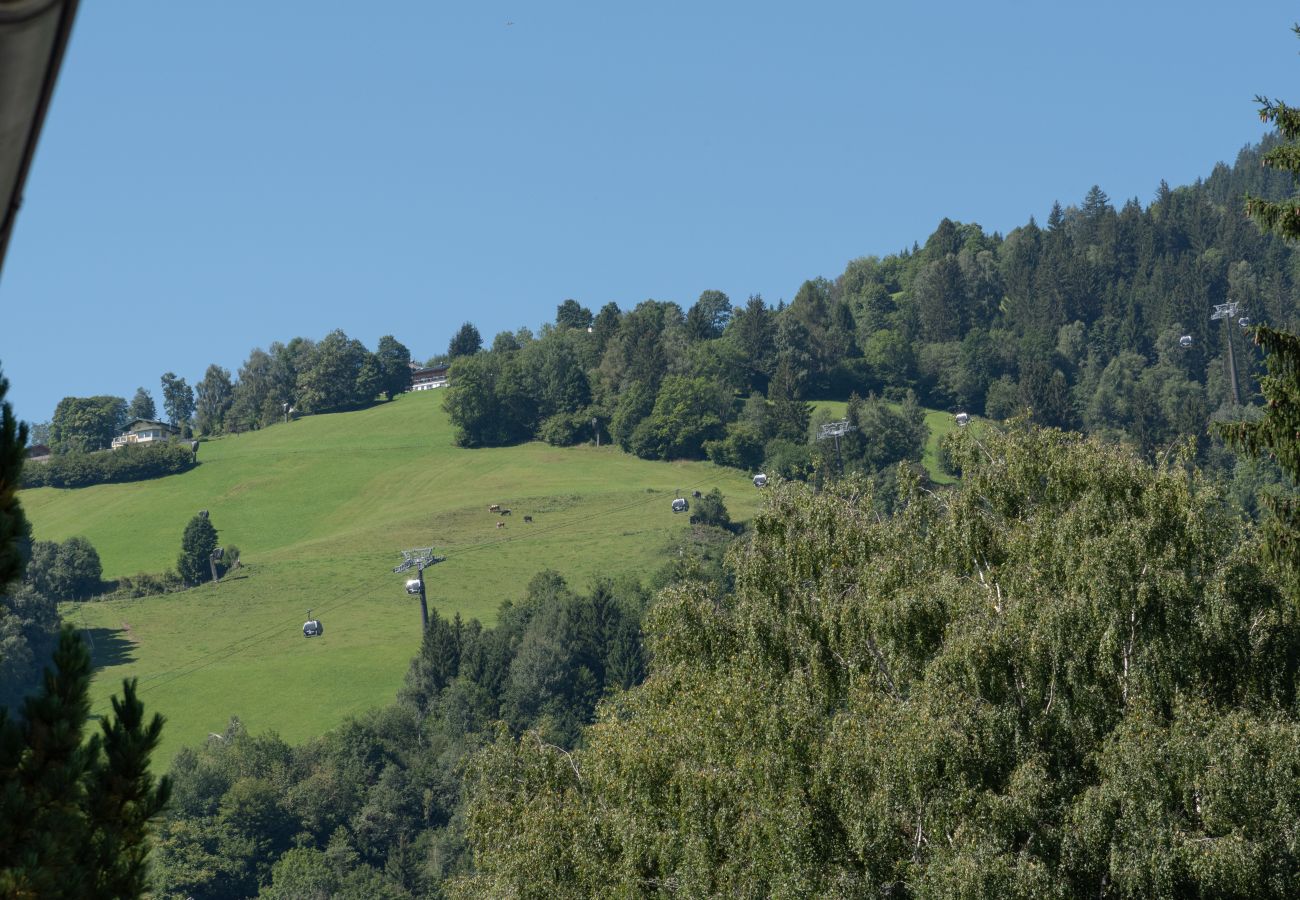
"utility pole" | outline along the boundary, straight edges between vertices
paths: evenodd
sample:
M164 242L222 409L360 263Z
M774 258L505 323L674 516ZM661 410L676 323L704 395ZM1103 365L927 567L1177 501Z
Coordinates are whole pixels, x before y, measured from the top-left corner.
M1240 406L1240 403L1231 328L1224 329L1228 352L1227 357L1228 373L1232 397L1234 405ZM1226 303L1215 305L1211 317L1211 321L1222 320L1230 321L1238 316L1239 309L1239 302L1230 300Z
M857 431L856 426L850 425L848 419L824 424L819 427L818 439L834 438L836 453L838 473L842 478L843 472L843 466L840 445L840 437L852 431Z
M408 585L408 593L418 593L420 599L422 622L422 633L428 628L428 612L425 585L423 577L423 569L445 559L434 555L431 547L401 552L404 558L402 562L393 569L393 573L400 573L413 568L417 568L418 589L414 590Z

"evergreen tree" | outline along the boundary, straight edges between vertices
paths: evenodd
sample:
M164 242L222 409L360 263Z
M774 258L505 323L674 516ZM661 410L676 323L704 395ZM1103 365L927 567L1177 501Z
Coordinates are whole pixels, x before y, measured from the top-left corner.
M211 579L211 557L218 544L218 533L206 514L201 513L195 515L187 525L183 534L181 551L177 563L177 570L182 580L191 585L196 585Z
M1259 385L1265 400L1265 414L1257 421L1245 421L1220 425L1218 430L1228 443L1252 456L1271 456L1294 484L1300 483L1300 336L1263 326L1255 328L1255 342L1266 350L1268 374ZM1266 524L1268 556L1291 575L1293 595L1300 602L1300 497L1293 493L1285 496L1267 494L1264 499L1272 515ZM1261 120L1275 123L1284 140L1264 155L1264 164L1300 178L1300 109L1259 96ZM1295 198L1274 202L1248 195L1246 202L1247 211L1262 228L1290 241L1300 240L1300 202ZM1292 29L1300 37L1300 23Z
M144 387L139 387L136 392L128 408L127 415L129 419L146 419L151 420L156 419L157 413L153 398Z
M1267 152L1262 159L1264 166L1288 173L1294 177L1300 174L1300 108L1292 107L1280 100L1272 100L1265 96L1258 96L1260 120L1275 125L1283 140ZM1246 194L1246 213L1257 221L1262 228L1289 240L1300 239L1300 199L1294 196L1283 200L1271 200L1265 197ZM1300 23L1292 27L1296 35L1300 37Z
M471 322L465 322L451 339L448 349L448 356L453 360L465 356L470 356L479 352L482 347L482 338L477 328Z
M584 330L593 324L593 316L590 310L572 299L567 299L557 307L556 325L561 328L568 328Z
M151 755L158 744L164 720L157 714L146 724L134 680L123 682L123 699L113 698L113 717L102 722L102 733L82 740L89 712L90 653L70 625L64 629L42 692L25 700L22 719L13 720L0 708L0 896L55 898L131 898L143 896L149 885L146 864L150 848L150 821L159 814L170 796L170 779L155 780L149 769Z
M17 497L24 459L27 435L26 425L15 418L11 405L4 399L10 384L0 371L0 593L9 583L19 579L23 570L25 545L30 538L30 528Z

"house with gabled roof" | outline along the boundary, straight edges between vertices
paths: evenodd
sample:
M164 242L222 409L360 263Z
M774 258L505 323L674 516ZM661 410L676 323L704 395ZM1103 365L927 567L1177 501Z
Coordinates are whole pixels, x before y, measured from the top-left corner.
M166 441L179 434L179 430L168 423L159 421L138 418L133 420L128 424L126 432L114 438L111 444L112 450L128 444L147 443Z

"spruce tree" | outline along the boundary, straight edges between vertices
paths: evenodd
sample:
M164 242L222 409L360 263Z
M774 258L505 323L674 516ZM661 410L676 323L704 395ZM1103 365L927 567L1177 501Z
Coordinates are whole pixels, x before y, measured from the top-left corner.
M1295 484L1300 478L1300 336L1260 325L1254 329L1254 342L1265 350L1268 373L1260 382L1260 391L1265 400L1265 413L1258 421L1226 423L1216 429L1230 446L1253 457L1271 456ZM1266 550L1270 560L1289 573L1293 595L1300 600L1300 497L1265 494L1264 501L1272 516L1265 522ZM1294 178L1300 178L1300 110L1260 95L1260 120L1275 123L1283 139L1263 157L1263 165L1291 173ZM1264 229L1292 242L1300 238L1300 195L1276 202L1247 194L1245 211ZM1300 37L1300 24L1292 28Z
M187 525L183 535L181 552L177 562L177 572L187 584L196 585L210 579L211 575L210 561L212 553L217 548L217 531L204 512L194 516Z
M170 795L170 779L155 780L149 769L151 755L159 743L163 720L157 713L146 725L134 680L125 681L123 699L113 698L114 716L102 722L102 733L82 740L90 708L88 692L92 669L89 651L70 625L63 631L42 691L26 700L21 720L13 720L0 708L0 897L83 898L126 898L143 896L148 886L146 864L149 848L149 822L160 813Z

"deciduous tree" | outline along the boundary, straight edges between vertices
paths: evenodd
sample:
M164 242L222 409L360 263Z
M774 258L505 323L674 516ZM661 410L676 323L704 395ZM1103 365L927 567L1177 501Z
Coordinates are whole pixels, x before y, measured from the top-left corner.
M194 396L193 391L184 379L168 371L161 377L161 384L164 410L170 423L177 428L187 429L194 411Z
M232 404L234 387L230 372L222 367L214 364L208 367L203 378L195 388L196 398L195 402L196 424L199 432L205 434L220 434L224 429L226 416Z
M391 335L385 335L379 339L376 351L381 377L381 390L389 401L409 389L411 384L411 356L408 348Z

